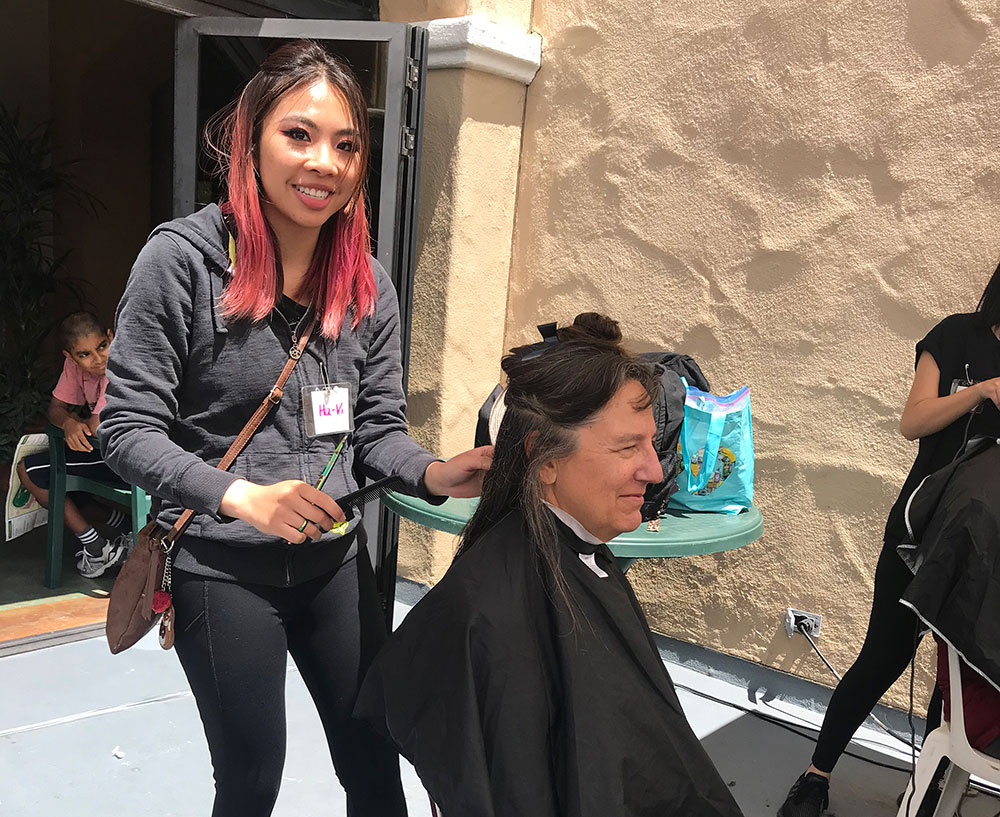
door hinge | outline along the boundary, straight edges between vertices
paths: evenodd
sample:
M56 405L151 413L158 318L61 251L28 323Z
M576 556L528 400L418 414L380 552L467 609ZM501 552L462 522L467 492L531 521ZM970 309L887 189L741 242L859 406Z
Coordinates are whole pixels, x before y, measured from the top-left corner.
M409 127L403 127L402 131L401 148L401 154L408 157L414 156L416 147L416 133L414 129Z
M415 59L407 58L406 87L412 90L416 89L419 83L420 75L420 63Z

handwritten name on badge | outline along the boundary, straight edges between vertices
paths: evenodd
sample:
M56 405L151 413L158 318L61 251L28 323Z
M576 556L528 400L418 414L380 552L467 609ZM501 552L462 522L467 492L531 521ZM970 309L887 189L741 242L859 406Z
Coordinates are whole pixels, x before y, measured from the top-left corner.
M317 408L319 417L335 417L344 413L344 404L341 402L331 407L324 404L320 400L320 404Z
M350 394L349 389L341 387L332 387L328 389L318 389L311 392L313 416L313 423L316 435L338 434L350 432L351 428L349 405Z

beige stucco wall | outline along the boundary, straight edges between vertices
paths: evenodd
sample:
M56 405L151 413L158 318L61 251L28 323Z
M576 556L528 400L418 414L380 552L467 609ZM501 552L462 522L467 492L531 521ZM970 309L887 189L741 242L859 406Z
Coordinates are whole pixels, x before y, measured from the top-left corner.
M514 30L526 32L530 25L532 4L531 0L382 0L380 4L380 17L381 21L405 22L424 21L473 15L489 22L507 26Z
M525 85L475 70L445 69L428 72L421 173L417 257L409 383L409 418L413 435L430 449L448 457L473 446L476 412L498 380L503 338L525 90ZM444 573L454 552L455 538L402 522L398 571L415 581L434 581Z
M883 2L722 0L708 5L686 0L659 5L655 15L641 1L535 0L532 25L545 38L542 67L528 93L505 345L532 337L534 324L592 308L615 315L642 347L688 352L698 358L719 393L750 384L755 418L758 502L767 520L764 540L733 553L639 564L630 575L656 630L828 683L833 680L800 638L788 641L780 625L787 605L824 614L821 644L841 670L850 664L863 640L884 519L916 450L896 432L912 371L914 343L943 315L972 308L1000 253L1000 104L998 6L986 0ZM890 700L902 705L902 685Z

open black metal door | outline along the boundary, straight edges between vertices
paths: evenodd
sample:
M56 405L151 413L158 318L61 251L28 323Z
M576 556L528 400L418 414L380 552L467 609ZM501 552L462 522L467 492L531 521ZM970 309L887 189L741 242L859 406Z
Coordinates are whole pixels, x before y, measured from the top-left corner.
M285 40L306 38L320 42L351 65L365 92L369 108L372 148L368 187L374 254L392 278L400 303L404 388L407 381L415 252L415 228L426 61L427 30L408 24L328 20L198 17L178 22L175 45L173 168L173 216L187 216L205 203L218 200L219 190L206 159L200 137L206 121L232 99L266 55ZM364 522L370 552L390 626L394 599L399 520L378 503L367 505Z

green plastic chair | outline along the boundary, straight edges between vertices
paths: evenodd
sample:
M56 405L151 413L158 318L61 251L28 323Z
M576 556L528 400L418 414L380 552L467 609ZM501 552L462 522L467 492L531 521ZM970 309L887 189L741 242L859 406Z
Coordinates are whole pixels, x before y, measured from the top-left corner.
M140 488L119 483L111 483L67 474L65 437L62 429L50 424L47 429L49 440L50 470L47 546L44 585L49 588L59 587L61 583L64 527L64 506L66 494L72 492L83 492L129 506L131 510L132 528L136 534L145 525L151 509L151 500L148 494Z

